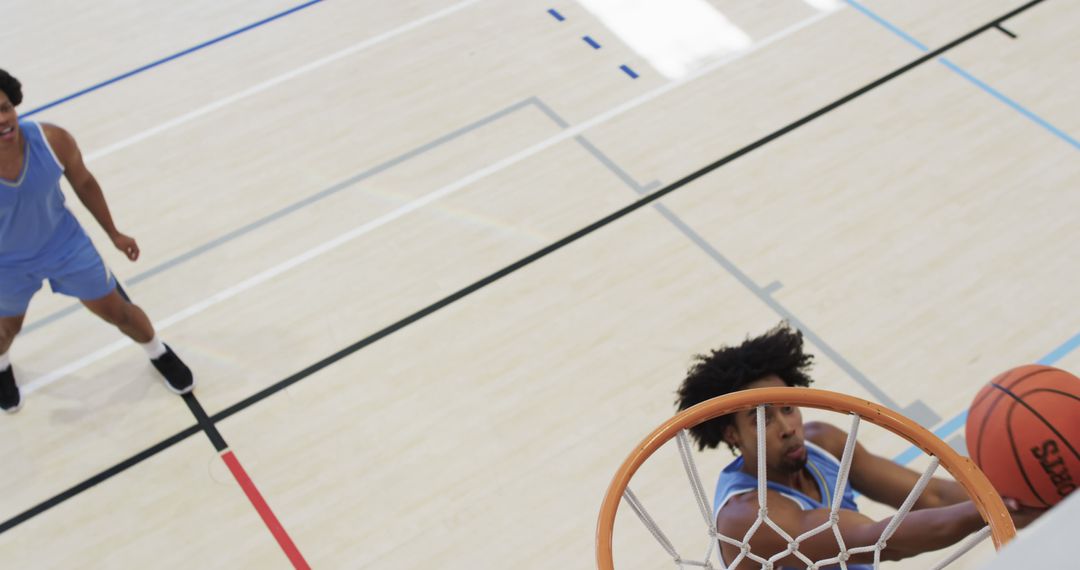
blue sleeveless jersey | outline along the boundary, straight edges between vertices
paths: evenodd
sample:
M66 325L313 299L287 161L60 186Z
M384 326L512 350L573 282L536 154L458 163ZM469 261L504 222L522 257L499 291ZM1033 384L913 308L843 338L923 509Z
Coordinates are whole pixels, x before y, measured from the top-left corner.
M767 482L767 487L795 501L803 510L830 509L839 473L839 461L833 455L808 440L805 444L807 451L807 467L817 484L822 500L818 501L792 488L773 482ZM757 476L743 472L744 458L740 456L723 469L718 479L714 500L713 511L714 517L731 497L748 492L757 494ZM858 511L854 498L854 493L849 483L846 482L841 503L841 508ZM859 565L847 564L848 570L871 570L873 565Z
M30 267L62 257L75 245L88 238L73 214L66 208L59 182L64 169L47 141L43 130L38 123L30 121L18 121L25 143L23 164L17 180L0 179L0 267Z

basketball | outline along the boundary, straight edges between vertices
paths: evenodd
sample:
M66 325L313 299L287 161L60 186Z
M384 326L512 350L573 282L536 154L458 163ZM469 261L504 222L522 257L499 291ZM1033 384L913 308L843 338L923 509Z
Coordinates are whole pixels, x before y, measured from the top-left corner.
M1016 499L1025 507L1050 508L1076 489L1080 481L1080 379L1061 369L1040 365L1026 365L1009 370L990 381L976 396L970 408L966 424L967 445L971 457L1002 495Z

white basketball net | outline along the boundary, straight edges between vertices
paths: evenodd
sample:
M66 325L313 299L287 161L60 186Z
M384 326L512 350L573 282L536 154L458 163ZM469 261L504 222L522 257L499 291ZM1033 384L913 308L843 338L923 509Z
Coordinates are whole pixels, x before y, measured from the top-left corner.
M842 570L847 570L847 562L853 555L873 552L873 568L880 568L881 554L888 541L921 495L939 464L938 458L934 457L893 518L873 545L849 548L845 544L838 527L839 511L848 477L857 434L861 418L852 413L852 422L841 462L828 521L794 538L768 517L766 494L765 405L756 407L757 421L757 479L758 517L740 540L721 534L717 531L715 519L693 458L687 430L683 429L677 435L678 449L694 496L707 527L708 546L702 560L688 559L680 555L628 486L622 496L645 526L680 569L690 567L726 569L719 546L720 541L739 548L739 553L729 566L734 568L747 559L759 564L762 570L777 570L779 561L789 556L795 556L810 570L839 565ZM749 541L762 525L766 525L789 543L786 549L766 559L750 551ZM799 551L800 543L814 536L831 531L837 542L838 552L835 557L813 561ZM990 535L991 529L987 526L961 542L954 553L934 566L933 570L944 568L965 554Z

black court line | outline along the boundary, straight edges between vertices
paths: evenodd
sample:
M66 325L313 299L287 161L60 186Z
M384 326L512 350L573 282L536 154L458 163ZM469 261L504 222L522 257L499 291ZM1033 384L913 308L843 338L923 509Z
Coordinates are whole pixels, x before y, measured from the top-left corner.
M163 441L140 452L120 463L92 477L0 524L0 534L99 484L146 460L201 431L207 434L215 448L220 452L228 448L214 425L210 423L205 412L192 393L182 396L199 421L198 425L187 428Z
M214 423L210 420L202 406L193 393L190 392L182 396L189 409L195 417L201 430L205 433L210 440L212 444L219 453L229 449L227 444Z
M155 445L148 448L136 454L124 461L80 483L57 495L0 524L0 534L18 525L107 480L169 448L193 435L197 434L201 429L197 426L192 426Z
M1011 38L1015 39L1019 36L1005 28L999 24L994 26L998 30Z
M935 58L1041 3L1046 0L1033 0L1019 7L870 83L690 174L503 268L323 359L210 417L210 423L216 423L244 410L278 392L364 348L497 281L534 262L650 204L690 183L836 109ZM202 430L201 424L189 428L62 493L0 524L0 534L176 444Z
M1046 0L1033 0L886 75L686 176L517 261L329 356L213 416L212 421L220 421L331 365L359 350L423 318L584 237L755 150L844 105L878 87L966 42Z
M193 415L196 419L198 427L205 433L210 440L212 444L219 453L228 449L228 446L214 424L209 419L204 409L201 404L192 392L190 392L181 396ZM120 296L129 303L133 302L124 289L120 281L116 279L116 288Z

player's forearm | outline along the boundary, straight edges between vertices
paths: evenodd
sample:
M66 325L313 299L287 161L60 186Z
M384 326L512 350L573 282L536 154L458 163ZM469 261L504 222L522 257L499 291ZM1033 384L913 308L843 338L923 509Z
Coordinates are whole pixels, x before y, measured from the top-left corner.
M933 478L915 505L914 509L921 509L941 507L958 504L969 500L969 496L964 488L958 483L952 480L939 478Z
M970 500L970 497L966 490L956 481L945 479L934 479L934 490L936 494L940 499L942 506L958 504Z
M108 236L112 237L119 232L114 224L106 201L100 186L94 178L91 176L74 187L75 192L81 202L93 216Z
M954 505L909 512L897 530L887 542L887 546L883 554L886 559L895 560L948 547L981 528L985 524L980 514L972 502L966 501ZM884 531L891 519L886 519L876 524Z

